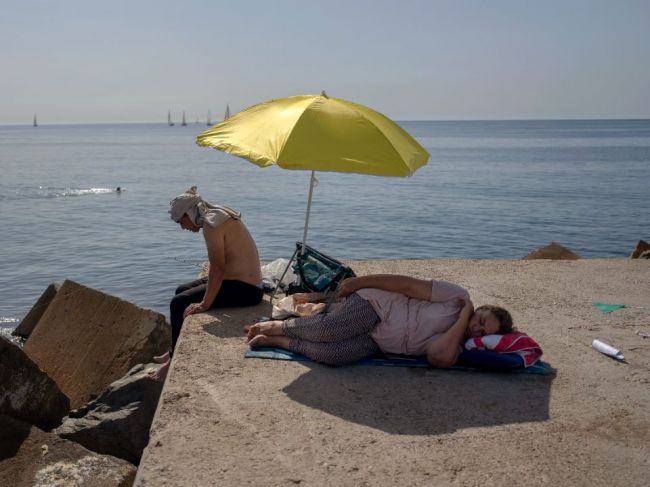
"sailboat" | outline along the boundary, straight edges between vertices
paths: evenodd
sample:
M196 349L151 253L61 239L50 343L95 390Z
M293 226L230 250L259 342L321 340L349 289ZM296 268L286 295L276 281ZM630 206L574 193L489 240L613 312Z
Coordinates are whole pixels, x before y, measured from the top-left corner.
M231 117L229 105L227 103L226 112L225 110L224 120L226 120Z
M181 125L183 126L187 126L185 115L185 111L183 111L182 117L182 121Z
M33 124L34 127L38 127L37 118L36 113L34 113Z
M209 126L213 125L212 124L211 119L211 114L210 110L208 110L207 115L207 121L206 125Z
M168 111L168 126L174 126L174 124L171 119L171 113L172 112Z

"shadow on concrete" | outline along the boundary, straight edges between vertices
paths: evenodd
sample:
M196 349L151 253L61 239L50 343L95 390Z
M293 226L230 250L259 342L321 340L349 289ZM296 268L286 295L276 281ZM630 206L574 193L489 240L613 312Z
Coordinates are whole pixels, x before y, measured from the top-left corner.
M549 420L550 390L553 377L411 368L394 368L371 366L354 366L335 368L309 363L304 364L311 369L282 390L291 398L300 403L346 420L381 430L393 434L416 435L434 435L453 432L462 428L489 426Z
M215 320L202 325L205 332L221 338L245 337L243 329L244 325L251 323L261 316L270 316L272 308L268 301L264 301L256 306L241 308L233 308L213 310L207 314L215 318Z

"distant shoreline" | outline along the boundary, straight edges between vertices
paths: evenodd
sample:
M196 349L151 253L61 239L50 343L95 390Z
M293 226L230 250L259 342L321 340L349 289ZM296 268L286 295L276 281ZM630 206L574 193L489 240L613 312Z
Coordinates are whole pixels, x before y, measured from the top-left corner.
M605 118L599 117L591 118L587 117L583 118L465 118L415 119L407 119L395 118L394 120L399 123L416 123L421 122L460 123L465 122L469 123L476 122L576 122L587 121L591 122L632 121L650 121L650 115L646 117L632 118L627 117L623 118ZM98 125L167 125L167 121L159 120L152 121L90 121L84 122L80 121L70 122L46 122L39 121L38 128L50 126L75 126ZM33 121L25 122L0 122L0 127L17 127L32 126ZM193 122L188 122L186 127L198 126L205 126L205 122L199 120L199 123ZM183 128L180 124L175 124L174 129L177 126Z

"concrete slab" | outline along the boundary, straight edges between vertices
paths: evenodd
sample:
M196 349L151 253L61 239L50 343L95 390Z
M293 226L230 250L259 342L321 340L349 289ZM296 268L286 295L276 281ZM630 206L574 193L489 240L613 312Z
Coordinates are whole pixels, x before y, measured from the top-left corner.
M335 368L307 363L246 359L242 327L256 315L269 314L268 304L245 310L225 310L191 317L186 322L151 430L151 439L140 464L135 485L306 485L310 486L409 485L645 485L650 471L648 448L650 437L650 343L634 332L650 330L650 262L619 260L530 261L369 261L349 263L359 275L383 272L451 280L469 288L475 304L492 303L509 307L518 326L540 341L545 351L544 359L559 370L556 377L355 366ZM595 337L623 349L629 363L620 363L598 353L589 346ZM592 306L593 300L637 306L605 315Z
M6 415L36 425L44 429L51 429L60 424L62 419L69 411L69 399L61 391L57 384L40 369L24 352L19 346L0 336L0 415Z
M60 288L60 284L56 283L51 283L45 290L34 305L12 333L12 335L24 338L28 338L40 319Z
M51 377L68 397L72 408L78 408L99 395L109 384L122 377L137 363L150 363L154 355L164 353L169 347L171 335L170 328L162 314L81 285L66 279L25 343L24 351L37 365Z

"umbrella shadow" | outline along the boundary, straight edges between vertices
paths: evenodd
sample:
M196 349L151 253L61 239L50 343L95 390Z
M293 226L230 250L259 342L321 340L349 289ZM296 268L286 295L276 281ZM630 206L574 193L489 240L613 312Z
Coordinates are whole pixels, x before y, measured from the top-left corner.
M307 363L310 370L282 389L290 398L307 406L346 420L393 434L406 435L435 435L453 432L464 428L501 425L549 420L550 390L553 377L502 373L490 373L411 368L373 367L360 366L336 368Z

